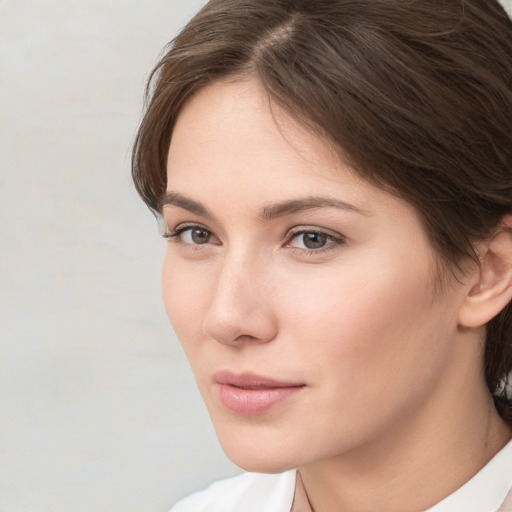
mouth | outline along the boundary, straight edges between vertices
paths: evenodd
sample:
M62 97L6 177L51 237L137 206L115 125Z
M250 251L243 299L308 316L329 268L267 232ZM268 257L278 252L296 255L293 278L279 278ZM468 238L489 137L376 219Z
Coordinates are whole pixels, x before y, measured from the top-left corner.
M301 383L282 381L250 373L236 374L225 371L215 373L214 378L220 400L227 410L238 415L245 416L256 416L266 413L287 401L297 395L305 388L305 384Z

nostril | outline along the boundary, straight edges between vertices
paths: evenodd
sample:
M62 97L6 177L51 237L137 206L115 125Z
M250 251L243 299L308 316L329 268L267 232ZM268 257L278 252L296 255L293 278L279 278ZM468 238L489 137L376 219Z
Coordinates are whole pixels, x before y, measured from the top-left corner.
M235 341L242 342L251 342L258 341L258 338L254 336L250 335L239 335L235 340Z

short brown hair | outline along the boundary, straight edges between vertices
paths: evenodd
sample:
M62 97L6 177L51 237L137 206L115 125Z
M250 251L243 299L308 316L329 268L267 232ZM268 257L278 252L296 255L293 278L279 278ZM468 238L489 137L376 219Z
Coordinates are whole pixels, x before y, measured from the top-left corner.
M166 187L166 159L174 125L184 103L200 88L222 78L252 74L258 77L272 99L333 143L359 175L409 202L419 211L436 253L452 269L469 257L475 258L473 243L489 234L503 216L512 212L512 22L496 0L294 0L211 0L170 44L148 81L146 112L136 138L133 155L133 177L138 192L149 207L159 212ZM512 308L511 303L487 325L484 367L487 384L503 417L512 425L512 408L502 384L512 370Z

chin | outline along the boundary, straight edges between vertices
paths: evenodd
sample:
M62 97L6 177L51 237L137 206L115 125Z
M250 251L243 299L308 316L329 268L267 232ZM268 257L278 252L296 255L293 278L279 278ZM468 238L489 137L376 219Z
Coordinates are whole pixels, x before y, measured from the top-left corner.
M298 444L285 441L283 433L277 432L268 432L264 427L258 429L225 429L217 428L217 434L222 448L229 459L236 465L245 471L261 473L279 473L297 468L304 463L304 454L297 449Z
M228 458L236 465L245 471L259 473L281 473L296 468L298 465L293 463L290 458L275 456L277 455L274 453L269 453L262 451L255 453L251 451L237 450L224 450Z

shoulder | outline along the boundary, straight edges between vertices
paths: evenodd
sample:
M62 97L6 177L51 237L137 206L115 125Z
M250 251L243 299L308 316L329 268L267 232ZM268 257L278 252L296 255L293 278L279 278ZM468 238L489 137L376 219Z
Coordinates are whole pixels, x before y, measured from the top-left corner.
M215 482L204 490L191 495L177 503L169 512L280 512L289 512L292 504L295 487L296 471L289 471L284 473L276 474L244 473L238 476Z

